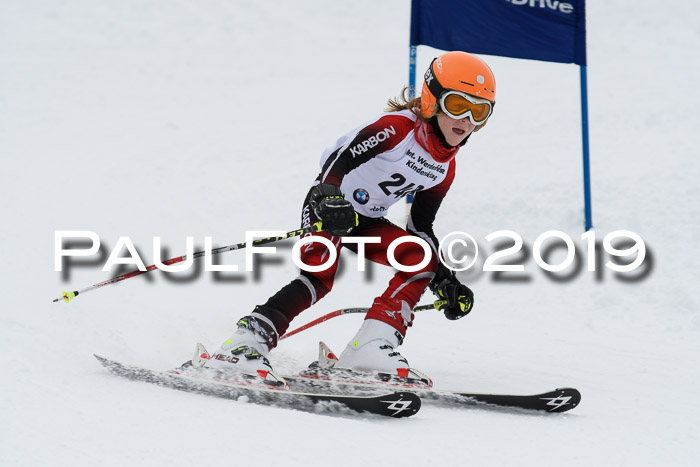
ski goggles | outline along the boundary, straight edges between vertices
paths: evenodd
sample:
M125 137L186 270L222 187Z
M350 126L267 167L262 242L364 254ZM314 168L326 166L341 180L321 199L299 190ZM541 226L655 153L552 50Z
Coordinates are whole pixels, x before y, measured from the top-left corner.
M482 125L490 116L493 109L493 105L489 100L473 96L459 91L449 90L444 92L440 95L439 104L442 111L450 117L457 120L467 118L475 125Z

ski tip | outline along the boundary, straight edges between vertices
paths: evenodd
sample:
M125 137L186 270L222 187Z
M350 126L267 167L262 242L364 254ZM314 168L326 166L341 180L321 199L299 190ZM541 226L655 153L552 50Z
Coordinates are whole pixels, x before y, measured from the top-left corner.
M558 388L550 393L544 395L539 399L547 401L545 407L548 412L565 412L573 409L578 406L581 400L581 394L577 389L568 387Z

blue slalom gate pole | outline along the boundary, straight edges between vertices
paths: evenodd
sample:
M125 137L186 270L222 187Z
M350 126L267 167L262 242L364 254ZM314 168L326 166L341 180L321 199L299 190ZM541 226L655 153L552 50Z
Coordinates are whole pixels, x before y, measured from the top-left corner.
M593 228L593 216L591 206L591 168L588 145L588 81L586 77L586 67L581 64L581 134L583 141L583 199L586 221L586 230Z
M415 98L415 92L416 70L416 64L417 46L411 45L409 48L409 93L408 95L409 99Z
M417 46L413 45L409 45L409 83L408 96L409 100L415 99L416 89L416 64ZM409 207L413 201L413 194L409 194L406 198L407 207Z
M589 144L588 127L588 113L587 90L587 67L582 65L580 69L581 95L582 127L583 159L583 172L584 194L585 226L586 232L592 228L592 214L591 199L590 176Z

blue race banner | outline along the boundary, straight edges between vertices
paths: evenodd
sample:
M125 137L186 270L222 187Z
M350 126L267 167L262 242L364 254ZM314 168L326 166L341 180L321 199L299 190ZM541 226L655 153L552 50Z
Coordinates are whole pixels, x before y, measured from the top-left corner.
M410 46L426 45L443 50L463 50L471 53L586 65L585 0L412 0Z

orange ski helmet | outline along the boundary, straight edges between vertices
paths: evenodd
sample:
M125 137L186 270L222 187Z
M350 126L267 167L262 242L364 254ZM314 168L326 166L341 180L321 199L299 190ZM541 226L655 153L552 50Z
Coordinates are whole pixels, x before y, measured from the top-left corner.
M443 92L447 90L460 91L470 95L486 99L495 105L495 79L492 71L484 61L474 55L460 51L452 51L435 58L424 75L424 81L421 94L421 112L424 117L429 118L435 115L438 109L438 100Z

